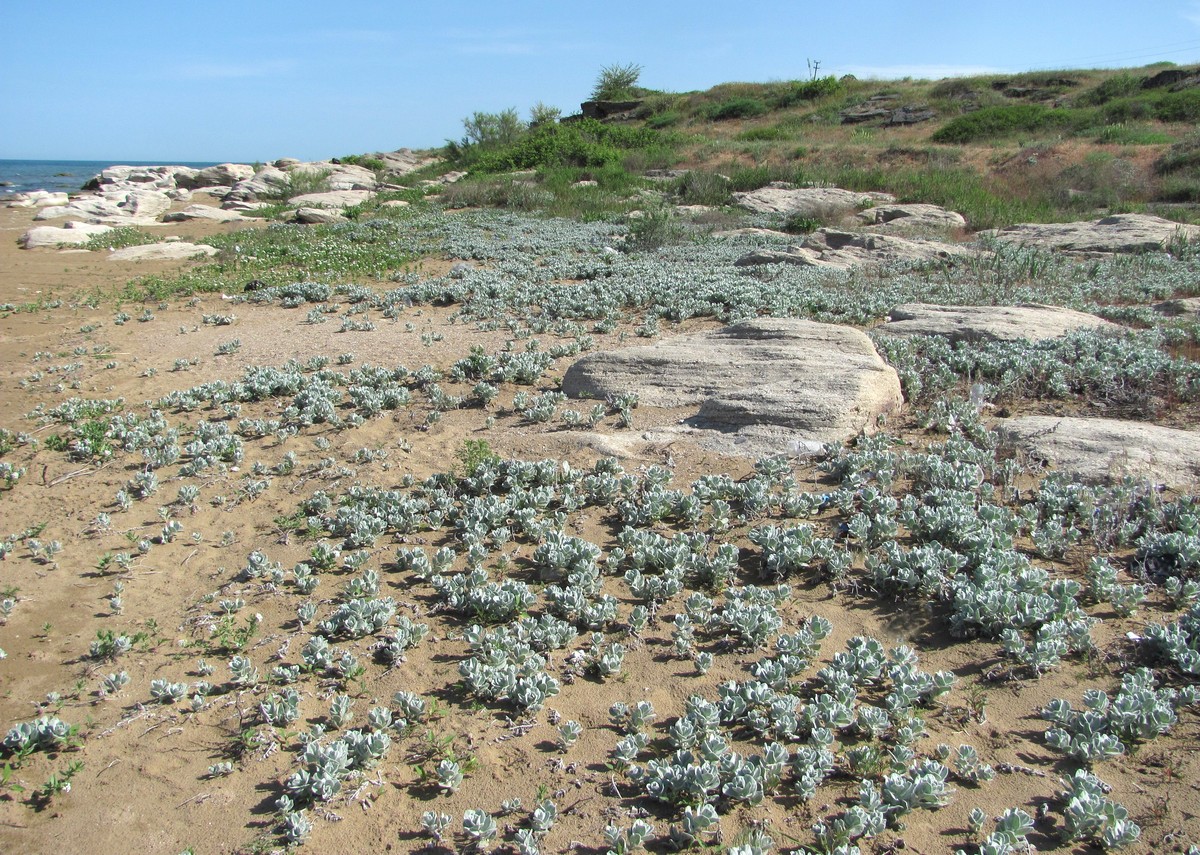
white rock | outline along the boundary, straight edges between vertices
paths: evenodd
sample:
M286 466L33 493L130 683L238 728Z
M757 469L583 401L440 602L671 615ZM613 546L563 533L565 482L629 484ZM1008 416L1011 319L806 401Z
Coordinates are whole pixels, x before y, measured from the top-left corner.
M127 247L116 250L108 256L108 261L160 261L183 260L216 255L219 251L214 247L203 244L195 244L180 241Z
M1002 444L1006 447L1025 454L1082 480L1099 483L1116 481L1128 476L1147 479L1174 489L1194 491L1200 486L1200 433L1164 427L1146 423L1111 419L1071 417L1029 416L1002 421L997 426Z
M824 220L839 217L865 207L870 207L882 202L895 202L895 197L886 193L849 191L837 188L798 188L778 182L756 190L732 194L736 204L753 212L801 216Z
M341 209L361 204L374 196L374 192L362 190L343 190L299 195L289 199L289 205L300 207L328 208Z
M641 406L692 409L682 428L662 423L653 426L661 431L685 433L716 449L743 454L785 453L794 447L843 442L861 431L873 432L882 417L903 405L897 373L880 358L869 338L858 329L803 320L763 318L737 323L718 330L676 337L648 346L587 354L568 369L561 388L571 397L600 399L627 393L637 393ZM648 418L643 409L634 412L634 422Z
M1052 224L1020 224L980 233L1004 242L1082 254L1132 253L1168 250L1173 242L1182 240L1193 243L1200 240L1200 226L1187 225L1153 216L1138 214L1119 214L1092 221Z
M756 250L741 257L734 264L738 266L751 266L764 264L785 263L807 266L847 269L860 266L886 264L912 264L930 262L945 262L970 257L976 251L963 246L932 240L877 234L859 234L822 227L805 239L801 245L789 247L785 250Z
M238 212L201 204L194 204L180 211L168 213L163 218L163 222L180 222L196 220L203 220L219 222L231 222L242 221L246 219Z
M947 306L913 303L896 306L889 314L889 322L875 328L878 333L903 336L922 335L940 335L955 341L1036 341L1060 337L1071 331L1079 329L1120 329L1118 325L1090 314L1060 307L1031 304L1012 306Z
M967 222L962 215L939 206L926 204L894 204L892 205L881 205L859 212L856 217L863 225L876 228L882 231L943 231L966 228Z
M300 224L327 224L345 221L345 217L338 210L329 208L301 207L296 210L293 216L293 221Z
M42 190L37 190L18 194L7 202L7 207L14 208L44 207L51 206L63 206L69 203L68 193L62 192L53 192Z
M51 248L62 246L80 246L89 242L92 236L112 231L112 227L68 220L62 227L46 226L34 227L25 232L17 242L24 249Z

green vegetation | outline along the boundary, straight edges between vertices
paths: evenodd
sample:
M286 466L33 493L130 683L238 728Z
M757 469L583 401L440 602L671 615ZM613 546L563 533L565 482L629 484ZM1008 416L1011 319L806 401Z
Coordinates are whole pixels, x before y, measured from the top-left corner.
M624 100L638 95L636 88L642 70L642 66L632 63L626 64L614 64L603 67L599 73L591 95L591 100Z

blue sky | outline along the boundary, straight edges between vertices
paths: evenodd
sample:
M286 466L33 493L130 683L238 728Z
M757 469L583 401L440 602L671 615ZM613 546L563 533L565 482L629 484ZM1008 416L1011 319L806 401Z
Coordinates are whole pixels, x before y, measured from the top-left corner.
M990 4L961 0L863 0L835 3L771 0L660 2L652 0L410 2L351 0L205 0L200 3L60 1L8 3L0 52L0 158L178 161L312 159L376 150L435 146L462 133L461 119L476 110L527 109L538 100L574 113L604 64L641 64L643 86L674 91L703 89L720 82L807 78L806 59L820 60L821 73L882 77L939 77L967 73L1139 65L1165 59L1181 64L1200 62L1200 0L1006 0Z

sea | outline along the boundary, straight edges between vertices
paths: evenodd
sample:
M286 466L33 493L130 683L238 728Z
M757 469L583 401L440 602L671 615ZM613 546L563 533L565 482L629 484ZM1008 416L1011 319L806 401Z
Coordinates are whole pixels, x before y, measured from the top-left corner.
M141 161L89 161L0 159L0 197L39 189L54 192L78 192L83 184L109 166L117 164L135 166L180 165L199 168L215 165L215 162Z

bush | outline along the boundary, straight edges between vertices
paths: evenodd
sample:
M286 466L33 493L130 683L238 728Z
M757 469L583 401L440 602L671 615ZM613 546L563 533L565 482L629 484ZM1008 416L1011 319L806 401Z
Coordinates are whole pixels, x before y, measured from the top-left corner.
M674 110L664 112L653 115L648 118L645 123L646 127L652 129L660 129L668 127L678 123L682 117L681 112Z
M1200 134L1194 133L1174 143L1168 151L1156 161L1154 167L1156 172L1161 175L1187 170L1193 170L1200 167Z
M728 178L715 173L690 170L679 178L674 189L682 204L718 206L728 204L731 199L730 182Z
M479 153L471 165L474 172L500 172L551 166L600 167L620 163L627 152L665 147L668 141L653 129L638 129L606 124L590 118L571 123L544 125L533 129L514 143Z
M814 100L839 93L842 88L841 82L832 75L807 81L796 81L789 84L787 88L773 99L773 105L777 108L786 108L802 102Z
M642 66L632 63L622 65L615 64L602 67L598 75L591 94L591 100L624 100L632 97L636 94L634 90L640 77Z
M1200 121L1200 90L1191 89L1179 92L1169 93L1161 98L1155 108L1155 118L1165 122L1193 122Z
M1104 81L1094 88L1084 93L1075 102L1079 104L1093 106L1102 105L1118 98L1122 98L1133 95L1142 91L1142 84L1146 78L1138 75L1123 73L1114 76Z
M1039 104L1017 104L982 108L949 121L930 137L933 141L943 143L964 143L1022 132L1039 130L1057 123L1057 118L1051 109Z
M711 121L721 121L739 118L748 118L766 114L770 109L767 104L757 98L741 97L734 97L718 103L707 105L702 111L703 117Z

